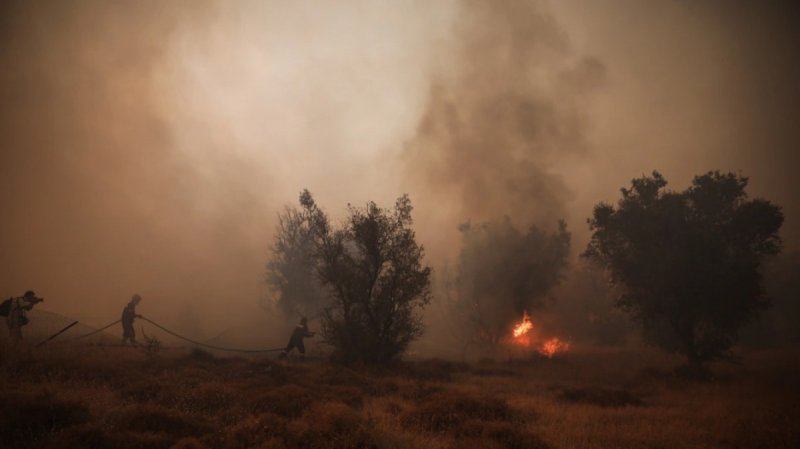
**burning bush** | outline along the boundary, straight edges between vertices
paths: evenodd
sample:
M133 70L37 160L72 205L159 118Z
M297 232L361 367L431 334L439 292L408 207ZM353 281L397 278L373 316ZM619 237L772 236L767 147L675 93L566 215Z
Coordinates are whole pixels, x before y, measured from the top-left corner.
M530 333L533 328L533 324L526 311L523 315L522 320L514 326L508 341L514 345L525 348L532 348L542 355L548 358L552 358L557 354L563 352L568 351L571 344L556 337L552 337L545 340L538 344L534 344L534 340Z
M543 307L546 294L561 281L563 272L566 267L570 243L570 234L562 221L557 231L549 234L532 225L526 233L520 232L507 217L504 221L486 223L479 226L468 224L461 226L463 245L459 259L457 279L447 287L448 318L454 322L458 340L471 342L493 354L501 343L507 342L513 322L528 311ZM532 322L524 321L517 337L525 339L524 335L532 328Z

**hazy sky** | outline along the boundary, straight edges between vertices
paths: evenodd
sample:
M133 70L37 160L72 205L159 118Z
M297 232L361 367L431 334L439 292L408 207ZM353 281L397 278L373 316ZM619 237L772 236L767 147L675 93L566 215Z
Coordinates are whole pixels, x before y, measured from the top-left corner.
M62 2L4 2L0 9L0 249L0 295L11 296L30 288L46 298L45 308L97 324L112 321L134 291L145 297L140 309L167 322L187 317L209 329L259 314L256 304L264 292L262 277L277 212L286 204L295 204L300 189L309 188L332 216L341 216L348 202L358 205L371 199L388 206L404 191L411 194L419 237L435 266L458 251L457 223L508 214L516 223L549 226L564 217L573 233L576 254L589 239L585 221L597 201L615 201L629 179L658 169L676 190L686 188L693 175L714 169L738 171L751 178L750 193L782 204L787 217L783 231L788 248L798 249L800 108L798 7L782 3L608 0L551 2L451 0L447 1L149 2L66 1Z

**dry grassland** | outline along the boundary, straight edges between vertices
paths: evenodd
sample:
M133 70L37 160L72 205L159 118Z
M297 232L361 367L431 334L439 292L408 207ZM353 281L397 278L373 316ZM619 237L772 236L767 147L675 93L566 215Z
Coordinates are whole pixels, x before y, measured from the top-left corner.
M156 357L132 348L108 346L55 346L16 354L1 354L0 447L14 448L502 448L800 448L800 362L790 350L746 354L745 366L714 366L715 379L701 382L684 380L672 373L676 360L649 350L575 350L558 359L533 359L462 364L436 360L411 362L389 368L336 366L323 361L281 363L265 358L229 358L198 351L164 349Z

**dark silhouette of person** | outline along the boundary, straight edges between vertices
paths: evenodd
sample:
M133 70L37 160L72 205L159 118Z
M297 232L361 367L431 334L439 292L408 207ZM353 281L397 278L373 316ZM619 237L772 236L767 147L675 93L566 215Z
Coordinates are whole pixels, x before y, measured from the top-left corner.
M8 305L7 325L8 325L11 343L16 344L22 340L21 328L29 322L25 312L32 310L33 306L38 303L45 300L36 296L34 292L29 290L23 296L12 298Z
M140 295L134 294L130 302L125 307L122 312L121 321L123 329L123 333L122 340L125 345L128 341L132 345L136 345L135 332L133 325L135 318L141 318L141 315L136 314L135 308L142 299Z
M281 352L280 357L281 359L285 359L294 348L297 348L302 357L304 358L305 354L304 338L309 337L313 337L316 333L308 331L307 318L303 317L293 331L288 344L285 349Z

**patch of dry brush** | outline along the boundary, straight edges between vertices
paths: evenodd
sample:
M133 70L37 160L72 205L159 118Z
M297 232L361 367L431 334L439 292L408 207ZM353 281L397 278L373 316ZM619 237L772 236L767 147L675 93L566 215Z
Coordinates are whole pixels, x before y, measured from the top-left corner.
M688 382L662 374L666 365L656 358L646 362L638 355L585 353L557 363L538 360L511 363L485 362L477 366L436 360L385 367L349 367L313 361L303 364L284 364L264 359L223 358L201 351L186 353L168 349L154 358L126 347L61 347L1 361L0 372L4 381L0 399L0 446L7 448L289 448L428 448L691 447L796 447L800 414L798 403L797 362L788 363L786 356L773 356L774 363L758 365L758 369L723 371L716 382Z

